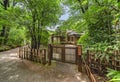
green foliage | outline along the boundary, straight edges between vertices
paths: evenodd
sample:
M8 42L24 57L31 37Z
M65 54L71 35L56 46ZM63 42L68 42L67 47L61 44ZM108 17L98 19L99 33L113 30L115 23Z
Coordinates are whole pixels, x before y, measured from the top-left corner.
M19 45L24 45L24 43L26 39L26 33L25 35L26 31L25 33L25 28L11 28L11 29L9 33L7 45L16 45L21 46Z
M120 18L119 14L119 10L118 5L120 3L115 0L81 0L64 0L64 4L68 5L70 7L70 11L69 11L71 15L69 19L62 23L60 27L62 31L63 30L68 30L66 29L76 30L78 32L85 32L85 34L81 36L78 42L78 44L82 44L83 46L83 52L86 52L86 48L87 49L95 51L94 50L96 51L95 57L98 58L100 58L102 62L105 58L105 62L107 60L109 63L109 58L111 57L112 53L111 51L114 50L118 50L120 49L119 45L120 37L115 36L118 35L119 35L120 32L118 32L118 34L115 33L117 28L115 26L113 29L113 27L119 19ZM98 52L101 51L101 53Z
M78 44L86 45L86 46L90 44L91 40L89 39L89 35L90 34L86 33L82 35L78 41Z
M88 44L90 45L83 45L83 47L85 51L84 51L85 53L86 49L92 51L94 51L95 55L95 59L99 59L102 61L100 62L105 61L109 62L109 58L113 55L112 49L113 50L112 46L108 46L110 45L106 42L102 43L97 43L93 45Z
M61 25L61 29L70 29L74 30L73 29L78 31L79 32L87 31L89 35L88 36L87 38L90 38L90 40L92 44L108 42L109 43L113 43L111 42L115 39L113 38L115 37L111 36L114 32L113 31L113 23L111 23L119 17L117 16L119 16L117 11L115 10L119 9L117 7L118 3L117 1L105 0L100 1L96 0L95 1L91 0L90 1L86 0L67 0L63 1L65 3L63 4L67 4L70 7L71 17L67 20ZM90 43L85 43L88 44ZM114 8L116 9L113 9Z
M104 7L94 5L92 6L88 9L88 10L85 15L87 16L85 16L87 23L88 21L88 30L92 41L94 41L94 43L103 42L108 41L106 42L111 42L112 40L113 39L109 36L113 34L112 28L112 24L111 23L113 19L113 18L110 11L109 7L102 6Z
M120 43L120 39L114 40L114 43L113 40L116 36L117 39L115 32L117 31L115 30L114 30L113 26L116 26L116 22L119 21L120 17L119 9L120 5L120 1L114 0L100 0L102 1L96 0L61 0L63 1L57 0L16 0L13 2L14 0L9 0L10 2L10 6L5 10L3 5L1 3L0 6L0 19L1 17L0 24L0 35L1 35L3 25L4 26L7 28L6 34L8 34L8 40L7 45L13 44L18 45L20 44L21 45L25 43L30 43L30 39L31 41L31 45L33 40L34 41L34 45L40 45L39 43L43 44L47 44L49 40L49 34L46 28L55 25L59 20L59 18L61 14L62 9L61 4L67 5L70 9L70 18L62 23L59 28L64 37L65 37L63 32L69 29L70 30L74 30L78 32L85 32L85 34L81 36L77 44L90 45L96 46L96 49L100 50L100 49L104 51L104 50L108 48L106 46L112 45L113 48L118 49L120 48L119 41ZM5 39L3 36L0 36L0 40L3 43ZM3 3L3 1L1 0L0 2ZM22 28L24 25L25 29ZM58 35L60 33L59 31ZM28 37L27 39L25 38Z
M60 0L48 0L50 1L46 0L31 0L25 1L27 0L22 0L23 2L25 11L23 11L27 14L23 14L23 17L19 19L22 19L22 23L27 27L29 35L30 35L31 40L31 44L33 48L37 48L38 47L39 49L40 43L45 44L47 44L49 34L43 30L46 30L46 27L51 26L58 22L58 18L59 18L61 13Z
M107 78L108 76L111 80L108 82L120 82L120 71L112 70L113 69L108 69L108 71Z
M34 45L39 46L37 45L43 44L47 44L49 40L49 34L47 30L46 31L46 27L47 27L51 26L55 24L60 20L58 20L61 14L61 11L60 0L41 0L9 0L9 3L6 5L10 5L6 7L8 8L6 9L5 10L4 5L1 5L5 2L1 0L0 3L0 19L1 17L0 24L0 45L4 45L3 44L5 41L5 36L7 40L7 44L6 45L12 46L17 45L21 45L25 44L34 42ZM5 31L4 33L3 28L5 25ZM5 35L2 36L2 31ZM31 39L31 42L30 41Z
M41 44L45 45L49 45L48 44L50 40L49 39L50 35L47 30L43 30L41 37Z
M73 30L77 32L80 32L87 31L87 25L85 20L82 20L80 16L71 16L68 20L64 21L61 25L60 28L63 32L63 30L69 30L67 29L72 30Z

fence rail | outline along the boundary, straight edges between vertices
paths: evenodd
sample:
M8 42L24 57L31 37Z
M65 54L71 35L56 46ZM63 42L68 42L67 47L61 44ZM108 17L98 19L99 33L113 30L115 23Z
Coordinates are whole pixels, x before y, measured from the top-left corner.
M28 47L20 47L19 50L19 58L25 59L37 62L44 64L46 64L46 49L32 49Z

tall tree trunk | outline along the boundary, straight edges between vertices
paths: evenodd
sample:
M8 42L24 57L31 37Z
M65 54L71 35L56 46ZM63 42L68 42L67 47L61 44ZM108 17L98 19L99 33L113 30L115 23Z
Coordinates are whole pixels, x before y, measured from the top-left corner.
M6 11L8 6L9 8L9 0L5 0L3 1L4 5L4 8Z
M31 41L32 39L31 44L31 48L36 49L37 49L37 40L36 36L37 38L36 33L36 14L34 12L32 18L33 18L32 31L33 36L30 38L32 38ZM33 40L33 38L34 38L34 39Z
M4 38L4 44L6 44L8 39L10 28L6 28L6 32Z
M2 28L1 35L0 35L2 38L0 44L2 45L4 42L4 38L6 30L6 27L4 25Z

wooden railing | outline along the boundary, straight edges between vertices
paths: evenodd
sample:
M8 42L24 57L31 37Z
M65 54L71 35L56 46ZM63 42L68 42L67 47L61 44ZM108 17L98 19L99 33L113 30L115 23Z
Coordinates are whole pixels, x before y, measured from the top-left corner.
M25 59L37 62L44 64L46 64L46 49L32 49L28 47L20 47L19 50L19 58L24 59Z
M106 74L107 72L107 68L116 69L114 70L119 70L120 72L120 50L117 50L111 51L110 55L108 52L96 51L87 50L87 54L86 55L85 60L87 64L91 69L92 71L99 74L100 75ZM106 54L105 55L105 56L102 55Z

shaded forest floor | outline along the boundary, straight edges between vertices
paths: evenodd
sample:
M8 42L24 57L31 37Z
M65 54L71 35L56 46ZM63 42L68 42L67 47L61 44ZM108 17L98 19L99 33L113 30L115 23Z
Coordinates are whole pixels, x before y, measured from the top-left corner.
M86 75L82 74L77 72L77 66L75 65L68 64L64 64L59 62L55 62L50 66L43 66L40 64L32 62L26 60L22 60L18 58L18 49L16 48L17 49L8 50L10 51L0 52L0 82L89 82L89 81Z

